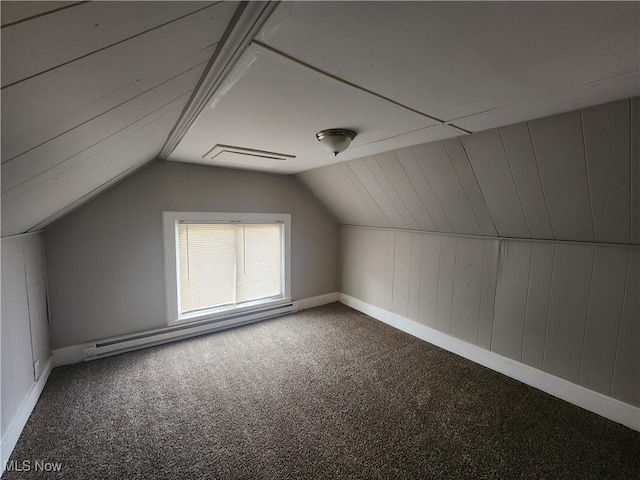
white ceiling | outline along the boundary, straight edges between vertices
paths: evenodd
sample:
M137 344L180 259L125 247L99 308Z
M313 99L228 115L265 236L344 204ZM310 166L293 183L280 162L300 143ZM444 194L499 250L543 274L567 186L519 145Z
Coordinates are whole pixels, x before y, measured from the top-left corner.
M396 149L532 119L640 94L640 3L382 2L282 2L208 105L167 159L285 173L292 173ZM38 229L89 200L156 157L171 134L239 5L233 2L2 2L2 236ZM349 149L337 158L325 153L313 135L322 128L354 128L360 133ZM217 144L294 155L292 160L265 160L222 154L215 162L202 157Z
M40 227L96 195L157 156L204 70L237 7L237 3L186 2L2 2L2 236L16 234Z
M403 147L462 134L448 124L474 132L640 94L640 3L596 2L285 2L279 6L233 73L232 78L198 120L167 159L290 173ZM297 158L284 161L264 161L238 158L215 162L202 157L215 143L292 154ZM350 148L336 159L324 152L313 136L322 128L352 128L360 133Z
M342 224L398 228L461 234L640 245L640 157L637 150L640 142L640 97L628 99L445 140L395 150L300 173L300 178L330 209Z

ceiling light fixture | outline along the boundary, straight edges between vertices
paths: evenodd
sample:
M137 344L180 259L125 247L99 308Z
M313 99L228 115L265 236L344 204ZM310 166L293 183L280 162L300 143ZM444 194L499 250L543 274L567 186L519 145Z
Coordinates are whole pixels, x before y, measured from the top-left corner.
M336 156L348 148L352 140L356 137L357 133L355 131L347 129L330 129L324 130L316 134L316 137L324 147L328 151L332 153Z

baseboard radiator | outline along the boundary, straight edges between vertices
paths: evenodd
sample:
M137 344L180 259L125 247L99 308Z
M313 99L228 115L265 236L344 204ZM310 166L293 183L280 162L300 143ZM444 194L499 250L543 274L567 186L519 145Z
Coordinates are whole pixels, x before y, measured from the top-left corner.
M234 314L210 320L152 330L140 333L111 338L89 343L83 345L84 360L87 361L106 357L126 352L145 348L197 336L276 317L298 311L294 302L267 308Z

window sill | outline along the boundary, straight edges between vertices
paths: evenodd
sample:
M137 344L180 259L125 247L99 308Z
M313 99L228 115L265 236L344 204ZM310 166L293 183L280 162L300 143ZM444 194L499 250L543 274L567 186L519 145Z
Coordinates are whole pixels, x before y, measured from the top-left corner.
M212 320L217 319L222 320L228 317L244 313L253 313L264 309L286 304L291 302L291 298L287 297L280 297L275 298L244 303L240 306L234 305L220 307L182 315L175 319L167 321L169 326L179 325L208 320Z

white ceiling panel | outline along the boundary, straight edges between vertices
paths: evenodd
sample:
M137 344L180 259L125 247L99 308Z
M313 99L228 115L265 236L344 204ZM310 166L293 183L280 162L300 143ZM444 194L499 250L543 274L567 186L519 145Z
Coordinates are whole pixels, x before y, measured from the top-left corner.
M545 239L551 239L555 238L551 225L548 210L541 183L537 164L533 150L528 124L522 123L501 128L500 132L505 151L526 219L532 238Z
M318 73L286 58L252 46L208 107L199 117L170 156L169 160L183 161L240 168L250 168L282 173L298 172L340 160L325 152L314 136L325 128L350 128L359 132L350 149L374 144L388 138L424 129L435 124L432 120ZM220 144L295 155L295 159L284 161L260 163L211 161L202 157L216 144Z
M379 186L383 189L382 190L402 219L405 225L410 229L419 229L418 223L417 223L404 203L398 194L395 187L391 183L384 170L383 170L375 157L367 157L364 160Z
M119 148L122 143L131 146L131 139L140 138L141 134L145 138L158 129L160 123L175 121L187 100L187 94L146 116L131 125L66 159L42 171L10 189L2 190L2 205L19 202L19 198L28 195L30 191L40 189L44 183L54 180L68 170L79 168L86 162L91 162L94 158L110 154L109 152Z
M490 210L499 235L509 237L527 238L531 236L524 214L509 164L506 157L499 130L490 130L465 137L461 139L478 181L483 195Z
M2 1L0 4L0 12L2 19L1 23L3 27L16 23L25 21L30 18L45 14L45 13L70 7L81 2L76 1L22 1L19 0L15 1Z
M190 69L204 66L213 53L212 43L216 42L222 34L233 12L233 4L222 4L181 19L125 42L2 90L2 103L3 131L2 156L5 161L65 131L91 119L100 114L118 106ZM21 50L5 39L5 34L3 29L3 52ZM12 69L3 61L3 72ZM73 12L73 8L58 13ZM7 31L9 35L14 27L10 27Z
M436 231L451 233L455 232L442 208L427 178L418 163L415 156L409 147L394 151L408 177L413 188L436 225Z
M100 88L85 90L95 98L84 100L80 94L74 95L74 90L66 88L69 84L61 81L57 90L44 80L42 90L35 89L38 93L31 95L31 86L21 85L15 87L16 91L3 94L3 119L12 119L4 123L2 149L3 163L37 146L47 142L85 123L93 121L141 97L182 75L187 75L193 70L201 72L215 48L211 47L154 70L149 71L144 75L102 83L102 89L118 87L108 92L100 92ZM39 103L46 108L37 108ZM67 98L68 102L58 101ZM42 94L46 91L50 96ZM132 70L122 70L128 72Z
M350 161L348 165L355 174L359 180L389 221L392 227L397 228L409 228L407 223L383 189L370 169L365 159L358 159Z
M459 139L458 138L446 140L442 142L447 152L468 200L473 210L483 235L496 236L497 234L494 222L478 184L476 177L470 164L466 153Z
M375 157L388 179L415 221L418 225L417 229L428 231L437 231L436 225L430 215L412 186L406 172L393 151L387 153L376 155Z
M470 131L478 131L508 125L533 119L575 110L583 107L601 104L638 95L640 94L640 72L636 71L573 88L563 89L550 94L489 110L455 120L455 125Z
M363 198L371 211L374 213L376 218L374 222L370 223L366 223L359 214L356 224L368 225L375 226L390 227L393 225L381 208L360 180L348 162L342 162L337 164L340 168L337 173L340 174L340 173L351 181L351 185L360 193L361 198Z
M638 71L640 66L640 46L638 40L640 25L640 4L632 2L295 2L282 4L264 28L259 40L306 63L420 111L444 120L451 120L512 105L598 82L611 82L607 87L609 99L589 98L598 92L583 91L582 106L631 95L614 81L616 77ZM536 116L557 113L543 109ZM533 118L529 117L498 123L503 124Z
M84 2L67 9L45 15L10 27L2 35L3 44L11 46L19 45L20 48L2 48L2 87L12 84L100 50L154 29L161 29L162 25L201 10L205 9L208 16L214 9L208 9L214 2L189 2L169 1L160 8L149 2L135 2L118 1L114 2Z
M345 186L340 177L346 173L352 175L353 185L370 204L350 205L349 224L383 226L370 216L372 211L381 212L389 226L427 231L518 238L550 239L622 244L636 243L629 234L635 220L632 192L636 183L632 175L639 161L630 151L638 140L632 121L636 99L630 99L462 137L424 144L340 163L341 169L324 167L310 171L313 181L306 184L331 210L336 203L349 201L347 194L337 192Z
M142 134L135 136L112 149L107 150L83 163L80 168L68 169L62 174L29 191L14 202L3 203L2 233L26 231L34 226L50 222L69 206L80 200L86 200L87 196L96 195L108 187L117 177L136 169L148 162L158 152L158 142L162 142L177 119L177 113L174 118L169 118L160 124L146 137Z
M350 224L355 225L359 224L380 226L378 217L369 205L342 170L342 164L336 164L323 168L304 172L299 176L306 186L316 192L317 196L323 200L342 224Z
M538 163L543 189L548 206L552 225L557 239L584 241L594 241L594 234L588 183L580 112L572 112L530 122L532 141Z
M139 167L155 159L180 115L237 8L238 2L90 2L60 8L35 10L12 6L16 22L2 27L2 221L3 235L12 235L45 225L71 208L76 207Z
M173 101L188 94L196 83L201 73L201 69L190 71L124 104L119 107L100 116L90 122L83 124L44 144L2 164L2 191L7 191L35 176L40 172L52 167L91 146L129 126L145 116Z
M630 178L630 160L631 126L630 121L631 105L629 99L583 110L582 117L583 135L593 219L595 239L598 242L613 243L630 243L630 206L631 191Z
M438 141L433 143L416 146L411 148L419 165L432 188L455 232L460 233L482 235L482 231L477 218L443 143Z

